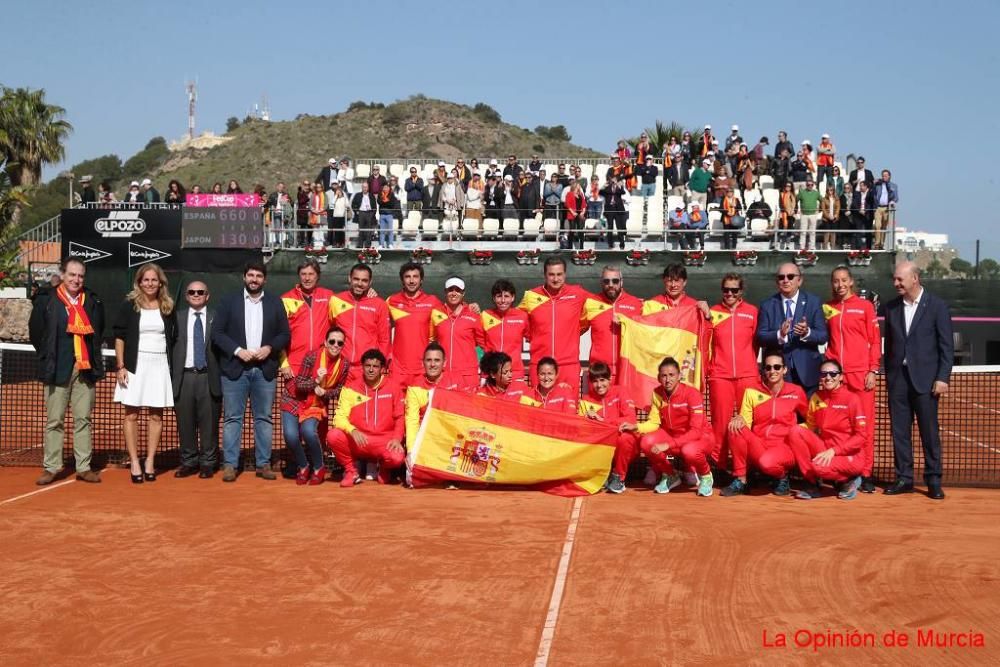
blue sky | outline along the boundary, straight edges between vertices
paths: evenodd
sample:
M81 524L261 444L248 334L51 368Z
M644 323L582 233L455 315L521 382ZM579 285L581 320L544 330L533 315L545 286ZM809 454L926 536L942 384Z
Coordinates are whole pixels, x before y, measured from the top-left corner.
M266 92L275 120L342 111L354 99L390 102L416 93L470 104L486 101L509 122L524 126L565 124L576 143L602 150L660 119L694 126L709 123L722 133L735 122L748 142L785 128L794 142L830 132L840 155L863 153L872 169L890 168L901 192L900 224L927 231L946 231L963 256L971 259L974 239L981 238L983 256L1000 257L998 163L995 153L1000 142L1000 49L994 28L1000 24L1000 1L836 3L760 2L667 3L527 2L340 2L292 4L248 0L238 3L69 2L58 0L47 3L20 2L4 9L5 24L21 27L7 34L0 84L46 88L48 100L65 107L75 130L68 144L67 164L113 152L125 159L156 135L179 139L186 130L185 78L199 78L198 127L222 133L227 116L242 117ZM65 164L47 169L47 178Z

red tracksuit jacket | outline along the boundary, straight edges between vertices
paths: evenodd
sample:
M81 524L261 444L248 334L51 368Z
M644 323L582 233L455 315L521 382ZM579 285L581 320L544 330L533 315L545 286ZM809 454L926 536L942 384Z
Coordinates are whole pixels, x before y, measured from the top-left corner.
M634 403L627 393L617 386L612 386L604 396L599 396L591 390L579 401L578 414L582 416L587 416L587 412L591 410L597 413L598 417L608 423L617 426L623 423L637 424L637 417Z
M441 309L435 309L432 314L432 321L434 325L434 338L446 350L445 371L464 375L478 374L478 356L476 350L477 346L484 346L484 335L480 317L471 311L467 305L463 305L457 313L446 306Z
M557 295L550 294L544 285L532 289L524 293L522 300L518 307L528 313L530 332L530 354L532 365L545 356L553 357L559 366L580 366L579 344L580 334L586 327L583 317L585 302L592 295L578 285L566 284Z
M495 309L489 309L481 312L481 322L484 333L484 342L483 349L487 352L503 352L511 356L511 365L515 378L524 376L524 366L522 358L523 340L530 337L528 314L521 309L512 307L502 314Z
M506 390L500 391L497 387L487 384L479 388L476 393L478 395L526 404L533 405L532 390L523 378L513 380Z
M349 290L332 295L330 302L330 319L345 332L346 338L345 348L343 354L352 364L360 366L360 358L367 349L378 349L388 358L390 354L390 320L388 308L385 301L376 297L365 296L357 301Z
M536 407L569 414L577 414L577 391L567 383L562 382L558 382L544 398L539 392L537 387L531 390L530 397Z
M748 389L744 392L739 413L753 433L763 439L784 438L797 423L797 415L806 416L807 410L807 400L803 389L797 385L785 381L780 389L775 395L763 384Z
M833 448L836 455L848 456L861 453L865 442L866 424L867 417L863 413L859 397L844 386L832 392L821 390L816 392L809 401L809 406L804 426L817 433L827 445Z
M431 319L431 313L435 308L443 310L444 306L436 296L420 291L412 298L401 292L389 296L386 301L394 327L392 343L392 371L410 375L422 373L422 360L425 348L432 337L434 328Z
M368 387L362 376L347 383L341 391L333 419L334 426L349 434L358 428L367 435L387 435L402 441L404 434L404 395L397 383L388 376L383 376L375 388Z
M846 372L877 372L880 364L881 356L881 336L874 306L871 302L856 295L852 295L843 301L832 300L823 305L823 310L829 333L829 341L826 351L826 358L838 361Z
M603 293L591 296L586 299L584 317L590 328L591 342L589 362L602 361L609 365L613 376L617 375L620 355L621 325L615 322L616 314L631 318L643 315L643 300L622 291L614 302L610 302Z
M699 391L689 385L680 382L669 397L661 385L653 390L648 419L638 425L638 433L645 434L661 429L674 438L678 444L698 441L711 431L705 416L703 396Z
M288 320L290 332L290 343L288 349L281 354L281 367L291 367L293 373L298 374L299 368L305 355L321 346L331 323L330 302L333 292L327 288L316 286L311 293L311 303L306 302L306 296L297 284L297 286L283 294L281 298Z
M741 300L732 310L720 303L710 308L712 319L710 357L707 371L710 378L738 379L758 376L757 349L754 342L758 316L758 308Z

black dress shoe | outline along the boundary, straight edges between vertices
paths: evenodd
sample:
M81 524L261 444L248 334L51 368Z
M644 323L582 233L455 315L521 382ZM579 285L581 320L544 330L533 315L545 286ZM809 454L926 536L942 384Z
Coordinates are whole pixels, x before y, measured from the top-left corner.
M945 495L942 488L939 484L932 484L928 486L928 497L935 500L941 500L945 498Z
M864 477L861 484L860 491L864 493L874 493L876 489L874 479L871 477Z
M202 468L198 474L200 479L211 479L214 475L214 471L209 468Z
M912 493L914 490L912 482L905 482L901 480L898 480L884 490L884 494L889 495L897 495L907 493Z
M186 466L181 466L175 471L174 476L176 478L185 478L194 475L198 473L198 469L194 467Z

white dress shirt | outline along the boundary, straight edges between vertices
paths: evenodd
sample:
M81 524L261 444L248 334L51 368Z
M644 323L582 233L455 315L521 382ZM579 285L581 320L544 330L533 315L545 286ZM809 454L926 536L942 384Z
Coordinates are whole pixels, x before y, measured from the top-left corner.
M203 329L207 344L208 338L207 313L207 308L203 307L201 310L190 309L188 315L186 328L187 330L187 341L185 357L184 368L194 368L194 324L196 320L196 313L201 313Z
M262 305L263 297L263 292L255 299L250 296L248 292L244 289L244 306L245 324L246 350L256 350L261 347L263 323L263 309Z
M922 287L921 287L920 291L915 299L911 302L907 300L905 296L903 298L905 333L908 335L914 317L916 313L924 291Z

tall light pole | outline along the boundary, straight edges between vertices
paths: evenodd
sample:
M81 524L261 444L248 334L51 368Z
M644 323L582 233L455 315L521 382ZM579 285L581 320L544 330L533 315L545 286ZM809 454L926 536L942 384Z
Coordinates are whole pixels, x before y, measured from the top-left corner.
M65 171L57 175L61 178L67 178L69 185L69 208L72 208L74 204L73 197L74 194L73 189L73 183L75 176L75 174L69 171Z

